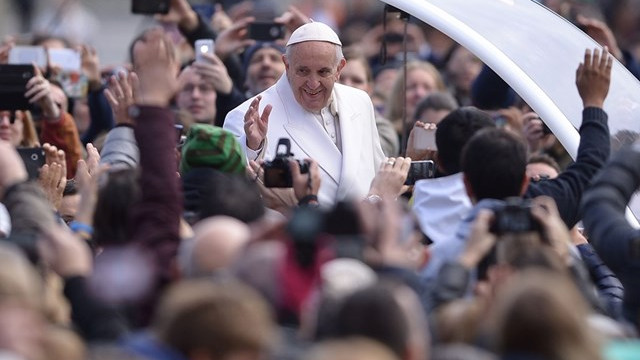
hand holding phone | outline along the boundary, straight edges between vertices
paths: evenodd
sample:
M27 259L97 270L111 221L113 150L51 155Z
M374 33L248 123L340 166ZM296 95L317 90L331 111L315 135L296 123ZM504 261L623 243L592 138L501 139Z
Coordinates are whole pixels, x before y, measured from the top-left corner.
M417 126L414 129L414 148L417 150L437 150L435 138L436 127L434 126L428 128Z
M404 185L414 185L417 181L425 179L432 178L435 176L435 163L431 160L425 160L421 161L415 161L411 162L411 165Z
M39 175L40 168L45 164L45 153L42 147L36 147L34 148L18 148L17 150L26 168L29 180L37 179Z

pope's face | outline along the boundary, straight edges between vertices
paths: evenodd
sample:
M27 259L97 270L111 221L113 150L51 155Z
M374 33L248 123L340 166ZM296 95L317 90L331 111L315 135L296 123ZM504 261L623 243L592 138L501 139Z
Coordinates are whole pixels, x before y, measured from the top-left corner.
M312 41L308 41L292 45L289 52L289 57L283 55L283 60L285 64L288 79L296 100L305 110L316 113L318 112L328 104L335 82L339 79L340 73L346 62L342 59L338 60L336 53L336 45L326 42Z

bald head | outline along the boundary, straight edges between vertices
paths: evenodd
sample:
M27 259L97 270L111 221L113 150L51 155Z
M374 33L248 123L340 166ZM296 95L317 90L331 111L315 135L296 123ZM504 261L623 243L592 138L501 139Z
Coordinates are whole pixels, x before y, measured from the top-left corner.
M250 230L246 224L234 218L225 216L215 216L203 220L197 223L194 228L194 238L186 242L181 249L182 268L185 276L191 277L211 274L219 270L224 269L234 262L236 258L250 239Z

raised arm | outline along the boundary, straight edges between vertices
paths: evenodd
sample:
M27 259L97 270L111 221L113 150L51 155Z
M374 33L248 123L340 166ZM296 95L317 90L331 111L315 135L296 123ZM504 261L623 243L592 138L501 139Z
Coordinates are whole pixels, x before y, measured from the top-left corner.
M607 115L602 108L605 99L608 93L611 78L612 58L606 49L601 53L598 49L585 51L584 60L579 66L576 72L576 85L584 106L582 124L580 128L580 141L576 161L555 179L540 182L529 185L524 197L533 197L544 195L552 197L556 201L562 219L569 228L573 227L580 218L579 203L583 193L595 175L604 165L610 154L609 132Z

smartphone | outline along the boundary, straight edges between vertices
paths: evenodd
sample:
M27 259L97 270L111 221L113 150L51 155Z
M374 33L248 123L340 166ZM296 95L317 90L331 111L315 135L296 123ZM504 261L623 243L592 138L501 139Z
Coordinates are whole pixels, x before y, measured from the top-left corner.
M69 72L81 72L81 54L77 51L72 49L62 48L60 49L48 49L49 60L51 66L55 66L60 67L62 71Z
M0 109L13 111L16 110L30 110L32 107L25 95L27 82L34 76L34 67L31 65L18 65L0 64Z
M33 148L18 148L17 150L24 164L28 174L28 179L32 180L38 178L40 168L44 165L46 160L45 155L43 148L39 147Z
M284 25L278 23L272 22L254 22L249 24L248 29L248 37L255 40L260 41L266 41L271 42L279 39L283 39L285 34L285 30Z
M209 62L203 55L204 53L212 55L214 54L214 48L215 44L213 39L200 39L195 41L194 45L195 55L195 62Z
M142 14L146 15L157 14L166 14L169 12L170 4L170 0L132 0L131 12L134 14Z
M436 142L435 139L435 135L436 129L430 129L428 130L421 127L415 127L413 131L414 131L414 148L417 150L437 150Z
M46 50L40 46L15 46L10 50L8 60L8 64L14 64L31 65L35 63L39 68L45 69L48 63Z
M434 177L435 173L435 163L431 160L425 160L421 161L412 161L408 175L404 185L414 185L417 181Z

